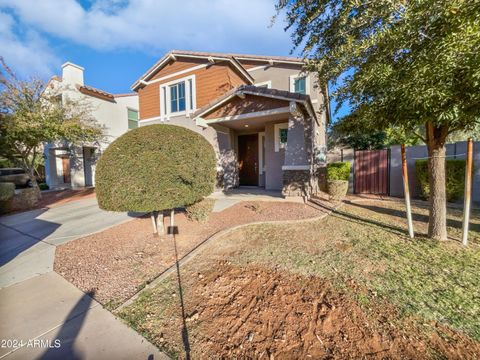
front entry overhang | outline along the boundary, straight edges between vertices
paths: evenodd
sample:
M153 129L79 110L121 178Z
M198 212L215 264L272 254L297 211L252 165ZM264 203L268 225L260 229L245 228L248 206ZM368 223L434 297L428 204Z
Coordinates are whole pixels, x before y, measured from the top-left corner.
M205 127L213 125L219 125L236 130L259 130L264 127L265 123L283 118L287 118L294 111L300 111L305 113L306 117L316 118L309 96L301 94L278 90L251 86L243 85L232 90L199 110L194 114L194 118L197 124Z

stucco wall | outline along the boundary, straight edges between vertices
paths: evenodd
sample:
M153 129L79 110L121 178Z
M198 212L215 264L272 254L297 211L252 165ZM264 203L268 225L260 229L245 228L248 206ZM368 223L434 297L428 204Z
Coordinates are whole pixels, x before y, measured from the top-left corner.
M305 143L305 131L304 120L302 116L291 114L288 121L288 128L287 145L285 155L285 161L284 165L291 166L308 165L307 156L307 151Z
M400 146L392 146L390 149L390 170L389 183L391 196L400 197L404 196L402 172L401 154L401 150ZM415 160L422 158L427 158L428 154L427 147L423 145L418 146L410 146L406 148L407 166L408 171L410 192L412 197L419 197L421 193L415 170ZM472 191L472 199L476 204L480 203L480 142L474 142L474 167ZM465 159L467 142L463 141L446 145L446 154L449 159ZM353 149L343 149L343 161L351 162L352 166L352 171L350 179L350 192L353 192L353 179L354 153ZM328 162L337 162L342 161L342 157L340 149L333 149L328 152Z
M412 197L419 197L421 192L415 172L415 160L419 158L426 158L428 154L426 146L412 146L406 148L407 163L410 189ZM392 146L391 151L390 190L391 196L404 197L402 174L401 176L401 155L400 146ZM474 163L472 193L472 200L477 203L480 203L480 142L474 142L473 155L474 159ZM463 141L446 145L446 155L449 156L448 159L465 159L467 142Z
M249 70L250 75L255 79L255 83L262 83L267 81L271 81L271 88L276 89L290 91L290 76L300 75L302 73L298 66L293 66L276 64L275 66L265 67L255 70ZM315 74L311 73L307 75L309 85L307 90L307 94L310 95L311 101L319 123L315 132L314 132L316 144L320 146L326 146L326 125L327 115L324 109L324 99L323 95L318 87L318 78Z
M109 144L128 130L128 109L138 110L138 96L135 94L128 96L115 97L115 102L108 101L81 93L78 89L76 85L83 85L83 76L67 76L70 71L64 69L64 75L62 81L56 81L52 82L50 91L60 93L64 102L70 99L77 101L83 106L88 107L91 112L92 117L102 129L104 134L103 138L93 143L83 144L79 144L72 150L70 163L71 169L71 184L64 184L63 179L61 165L61 161L51 159L56 157L55 152L51 149L51 145L47 146L45 150L45 154L49 159L46 163L47 182L50 187L63 186L81 187L85 186L85 180L83 154L83 146L88 146L97 148L100 154L107 148ZM90 170L94 175L95 169L95 162ZM94 178L92 182L94 185Z
M282 167L285 161L285 150L280 148L278 152L275 152L274 141L274 123L282 123L287 122L284 120L282 121L278 121L265 124L265 188L268 190L281 190L283 186L283 182Z

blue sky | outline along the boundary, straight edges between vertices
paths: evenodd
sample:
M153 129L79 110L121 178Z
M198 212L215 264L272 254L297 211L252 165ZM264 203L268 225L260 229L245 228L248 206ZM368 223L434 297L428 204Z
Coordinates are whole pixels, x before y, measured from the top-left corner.
M265 55L290 55L292 44L289 34L284 31L284 19L280 16L272 26L272 18L275 14L275 0L169 0L0 0L0 54L18 75L25 77L36 76L46 79L61 72L61 64L70 61L85 67L85 83L113 93L129 92L130 85L156 61L167 52L172 49L260 54Z

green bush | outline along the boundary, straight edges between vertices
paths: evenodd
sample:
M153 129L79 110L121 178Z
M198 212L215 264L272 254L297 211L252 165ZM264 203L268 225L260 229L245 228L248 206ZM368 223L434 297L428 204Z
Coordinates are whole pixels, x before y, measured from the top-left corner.
M13 197L15 193L15 183L5 182L4 183L0 183L0 201L8 201L13 198Z
M144 126L129 131L113 142L105 151L99 160L96 169L96 193L99 205L103 209L113 211L127 211L150 212L181 207L192 204L202 199L213 191L216 172L216 158L213 148L204 137L197 133L182 127L164 124Z
M206 198L196 203L186 207L186 214L187 218L193 221L203 222L207 221L209 216L213 209L216 200L210 198Z
M463 198L464 191L465 171L465 167L466 165L465 160L460 160L457 159L453 160L446 160L446 193L447 201L454 201ZM416 176L421 188L422 196L428 200L429 195L428 168L428 160L415 160L415 166Z
M49 188L48 184L44 183L39 183L38 186L40 190L48 190Z
M351 164L350 162L333 162L335 163L331 163L327 164L327 178L326 176L327 181L330 180L344 180L348 181L349 180Z

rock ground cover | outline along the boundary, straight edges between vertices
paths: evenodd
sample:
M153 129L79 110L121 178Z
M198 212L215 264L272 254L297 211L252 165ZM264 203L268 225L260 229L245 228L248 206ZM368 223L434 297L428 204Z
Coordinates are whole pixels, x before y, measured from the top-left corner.
M115 308L133 295L158 275L173 265L177 259L182 257L212 235L224 229L243 224L260 221L274 221L304 219L317 217L325 213L325 209L300 203L278 202L241 202L219 213L212 213L207 221L203 223L188 220L184 213L176 214L175 221L180 231L176 239L176 250L171 236L153 236L150 218L139 218L104 231L57 247L54 270L83 291L95 291L95 299L111 309ZM168 225L169 219L166 215L164 225Z

